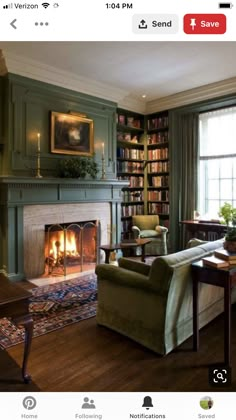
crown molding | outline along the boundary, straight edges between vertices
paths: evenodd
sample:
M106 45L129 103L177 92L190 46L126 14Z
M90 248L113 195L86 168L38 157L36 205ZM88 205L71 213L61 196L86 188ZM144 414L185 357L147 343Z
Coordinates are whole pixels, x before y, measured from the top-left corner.
M4 57L8 72L58 86L78 92L94 96L122 104L128 102L128 98L127 91L122 89L116 88L110 85L92 80L85 77L79 76L73 73L62 70L25 57L3 51L3 57ZM138 103L133 105L138 108Z
M126 97L119 101L118 104L119 107L124 109L139 113L144 114L146 113L146 103L143 101L137 98L135 98L131 96L126 96Z
M127 109L137 112L144 113L147 105L142 101L136 98L131 97L126 90L115 88L113 86L83 77L70 72L67 72L28 58L3 51L4 55L0 56L0 63L1 65L2 58L7 65L3 71L8 72L44 82L76 91L82 93L112 101L117 103L119 107Z
M201 86L200 87L188 90L172 95L151 101L146 104L146 113L152 113L170 109L206 100L211 99L229 94L236 93L236 76L222 81Z
M236 77L184 91L176 94L146 102L129 94L126 90L121 89L77 75L73 73L65 71L19 55L10 53L0 49L0 75L4 75L8 72L44 82L82 93L112 101L118 104L119 108L124 108L132 111L147 114L175 108L197 102L222 96L236 92Z

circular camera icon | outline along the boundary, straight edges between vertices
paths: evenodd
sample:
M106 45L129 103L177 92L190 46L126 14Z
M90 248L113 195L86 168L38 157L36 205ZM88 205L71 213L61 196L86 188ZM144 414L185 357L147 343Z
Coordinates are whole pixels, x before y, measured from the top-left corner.
M211 409L212 408L214 403L211 397L207 396L206 396L202 398L201 397L200 403L200 407L205 410Z

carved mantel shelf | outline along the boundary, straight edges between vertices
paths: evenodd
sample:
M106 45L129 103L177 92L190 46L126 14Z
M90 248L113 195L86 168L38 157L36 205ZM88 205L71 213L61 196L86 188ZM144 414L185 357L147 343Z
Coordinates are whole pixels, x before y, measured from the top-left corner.
M62 178L41 178L43 179L32 178L6 177L2 176L0 179L0 205L16 205L45 204L67 203L88 202L121 202L121 189L129 185L128 181L110 180L86 180Z

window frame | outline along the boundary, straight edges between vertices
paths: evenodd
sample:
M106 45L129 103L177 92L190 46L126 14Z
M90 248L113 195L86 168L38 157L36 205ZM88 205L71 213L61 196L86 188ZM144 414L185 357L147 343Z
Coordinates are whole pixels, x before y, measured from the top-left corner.
M210 212L210 208L209 203L212 201L218 201L218 208L223 205L225 201L226 201L235 206L236 200L236 189L234 194L234 183L236 183L236 170L235 175L233 170L234 166L232 161L231 168L231 177L227 177L221 176L221 162L225 159L236 159L236 153L232 153L219 155L213 155L201 156L200 152L201 148L200 127L200 118L201 114L206 114L212 112L229 109L235 108L235 114L236 112L236 108L235 104L215 109L209 110L199 113L199 158L198 191L198 205L200 214L205 214ZM219 183L218 198L215 199L209 198L209 181L214 180L212 179L217 179ZM222 185L221 181L225 179L231 179L231 197L222 197L221 185ZM208 171L209 168L208 163L213 160L215 161L219 161L219 168L218 175L214 178L209 178Z

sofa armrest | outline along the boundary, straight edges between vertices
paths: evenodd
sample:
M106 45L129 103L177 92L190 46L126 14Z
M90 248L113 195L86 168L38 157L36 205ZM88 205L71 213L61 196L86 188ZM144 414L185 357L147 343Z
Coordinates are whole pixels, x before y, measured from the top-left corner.
M118 261L119 266L128 270L131 271L147 276L149 276L149 274L151 266L141 262L129 259L124 258L120 258Z
M138 273L124 269L124 268L111 265L107 264L100 264L96 266L95 272L98 277L98 291L99 289L99 282L104 280L109 282L113 284L117 284L125 287L129 287L137 289L142 289L148 291L155 291L148 277Z
M132 226L132 230L134 234L134 238L139 238L141 230L136 226Z

